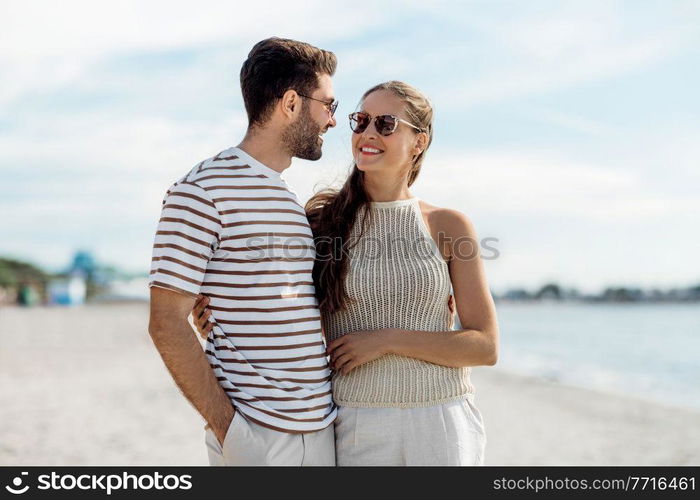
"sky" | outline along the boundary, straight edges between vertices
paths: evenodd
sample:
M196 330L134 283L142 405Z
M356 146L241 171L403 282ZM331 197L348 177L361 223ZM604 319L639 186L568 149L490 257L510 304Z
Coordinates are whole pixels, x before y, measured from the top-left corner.
M349 169L351 133L345 117L356 108L365 89L392 78L414 84L430 98L435 110L435 137L412 193L432 204L460 210L473 221L480 239L489 286L497 292L516 287L535 288L552 281L593 294L608 286L676 287L700 283L698 215L700 204L700 1L471 1L449 2L390 1L367 3L322 1L245 3L226 1L4 1L0 2L0 211L0 255L30 261L54 271L64 269L77 249L88 249L101 262L132 272L147 271L162 199L167 188L198 162L240 142L247 123L238 81L239 68L253 44L272 35L298 39L335 52L339 62L333 85L339 102L338 126L325 135L323 158L316 162L296 160L283 176L304 201L317 189L343 180Z

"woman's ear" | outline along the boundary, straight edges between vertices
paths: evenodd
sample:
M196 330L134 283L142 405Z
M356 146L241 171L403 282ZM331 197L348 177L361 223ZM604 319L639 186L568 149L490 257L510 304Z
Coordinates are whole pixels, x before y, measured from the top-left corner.
M414 155L416 156L420 154L424 151L427 144L428 137L425 132L421 132L417 135L416 142L414 148Z

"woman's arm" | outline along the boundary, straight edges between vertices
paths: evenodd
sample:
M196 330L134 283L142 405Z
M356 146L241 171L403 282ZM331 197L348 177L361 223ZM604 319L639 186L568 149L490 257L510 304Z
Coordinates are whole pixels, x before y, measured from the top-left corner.
M444 209L437 212L435 221L438 231L438 242L444 243L449 254L448 263L457 309L462 329L442 332L414 331L395 329L386 329L368 332L356 332L342 336L329 344L328 351L331 356L331 366L343 375L358 366L389 353L418 359L450 367L493 365L497 362L498 354L499 335L495 307L486 279L477 236L473 224L465 215L457 211Z
M191 312L194 324L198 334L203 340L207 340L209 333L215 324L209 321L209 317L211 316L211 310L207 308L210 302L209 296L200 295L196 301Z

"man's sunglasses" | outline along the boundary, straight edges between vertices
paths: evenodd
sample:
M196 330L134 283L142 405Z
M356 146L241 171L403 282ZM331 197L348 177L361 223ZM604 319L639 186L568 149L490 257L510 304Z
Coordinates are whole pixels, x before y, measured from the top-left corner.
M413 128L419 132L423 132L423 130L407 121L393 115L388 114L374 117L375 128L380 135L384 136L388 136L395 132L400 122L405 124ZM359 134L364 132L368 127L372 120L372 116L364 112L354 112L349 115L350 123L350 127L353 132Z
M322 100L301 94L297 94L302 97L303 97L323 103L331 115L332 116L334 115L339 103L338 100L334 100L330 102Z

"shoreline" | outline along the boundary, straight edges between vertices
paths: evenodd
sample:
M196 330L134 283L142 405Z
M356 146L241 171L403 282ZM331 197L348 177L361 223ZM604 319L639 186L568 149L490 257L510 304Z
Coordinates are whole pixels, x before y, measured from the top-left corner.
M552 377L543 376L535 374L526 374L507 368L502 368L497 365L493 367L488 367L503 376L528 380L535 384L550 385L559 387L563 390L580 391L593 393L596 396L616 398L622 400L627 400L632 404L643 404L656 406L664 409L668 411L674 411L694 413L700 414L700 408L690 405L685 405L677 404L667 401L662 401L653 397L644 397L636 393L626 393L619 390L604 389L593 387L588 387ZM478 369L484 371L485 367L473 367L473 370Z

